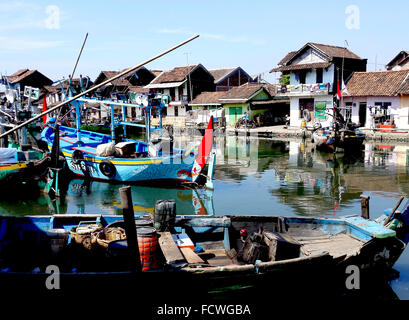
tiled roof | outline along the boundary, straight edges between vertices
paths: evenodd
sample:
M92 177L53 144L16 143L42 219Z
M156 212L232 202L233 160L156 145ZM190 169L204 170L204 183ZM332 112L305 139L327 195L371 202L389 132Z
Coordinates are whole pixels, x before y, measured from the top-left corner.
M355 72L346 85L347 89L349 93L348 96L395 96L405 91L406 86L405 79L407 80L409 72L408 70L403 70L401 71L386 71L364 72Z
M271 97L271 95L268 89L262 84L245 84L243 85L238 87L234 87L225 93L225 95L221 98L219 98L223 101L232 100L242 99L240 100L247 100L253 96L256 92L263 88L268 92Z
M222 69L212 69L208 71L211 73L215 80L215 84L216 83L218 82L231 73L238 68L224 68Z
M10 84L21 82L20 81L22 80L28 76L36 72L36 70L23 69L21 70L20 70L10 76L7 77Z
M331 64L331 62L318 62L318 63L298 64L290 65L286 66L282 66L275 68L274 68L269 72L279 72L297 70L313 69L320 68L326 68L330 66Z
M105 80L97 82L99 83L111 78L119 74L121 72L119 71L101 71L100 75L96 78L95 83L101 76L102 75L104 75L106 79ZM119 78L112 81L111 80L112 85L117 86L131 86L131 83L126 79L125 78L126 76Z
M129 86L128 88L128 92L139 93L149 93L150 90L147 88L142 87L144 86Z
M61 91L61 87L59 85L57 86L44 86L44 89L49 93L56 93Z
M281 72L285 71L298 70L318 68L325 68L329 66L331 61L335 58L356 59L363 60L360 57L346 48L337 46L309 42L297 51L291 51L278 63L279 67L273 69L269 72ZM329 61L325 62L306 64L291 65L291 61L308 47L320 52L327 56Z
M71 81L71 85L74 86L79 86L80 84L80 78L73 78ZM69 83L69 79L65 79L67 80L62 81L62 85L65 90L68 87ZM82 77L84 86L86 83L87 79L86 77ZM89 88L92 84L93 84L91 80L88 85Z
M195 105L214 104L220 104L222 103L218 100L223 97L226 93L225 91L219 91L215 92L203 92L190 102L189 105Z
M162 70L150 70L156 77L162 73Z
M160 83L175 82L179 82L184 80L187 76L197 65L190 65L192 66L176 67L170 71L168 71L164 72L154 79L151 83L154 84Z
M310 43L307 43L317 48L321 51L328 55L331 59L335 57L339 58L354 59L362 59L357 55L346 48L337 46L322 44L308 42Z

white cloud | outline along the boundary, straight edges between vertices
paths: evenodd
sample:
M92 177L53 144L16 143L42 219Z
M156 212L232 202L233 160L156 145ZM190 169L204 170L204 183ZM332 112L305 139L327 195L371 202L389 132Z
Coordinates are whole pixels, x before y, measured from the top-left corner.
M212 40L222 41L230 43L246 43L254 45L261 45L265 44L265 41L260 39L253 39L249 38L246 36L227 36L223 34L201 33L199 33L202 38ZM177 34L190 35L194 35L195 33L189 31L183 28L176 28L172 29L166 28L161 28L163 29L159 29L155 32L162 34Z
M0 51L5 52L13 52L31 50L50 48L58 47L64 44L64 41L51 41L31 40L12 38L4 37L0 37Z

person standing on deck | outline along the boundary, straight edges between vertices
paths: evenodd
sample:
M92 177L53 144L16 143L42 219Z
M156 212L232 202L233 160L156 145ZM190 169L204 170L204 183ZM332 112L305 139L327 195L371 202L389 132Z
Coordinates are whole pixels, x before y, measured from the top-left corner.
M287 128L290 120L290 118L288 114L286 114L285 117L285 124L284 128Z
M370 116L370 129L373 130L375 129L375 112L373 112L373 107L371 106L369 106Z

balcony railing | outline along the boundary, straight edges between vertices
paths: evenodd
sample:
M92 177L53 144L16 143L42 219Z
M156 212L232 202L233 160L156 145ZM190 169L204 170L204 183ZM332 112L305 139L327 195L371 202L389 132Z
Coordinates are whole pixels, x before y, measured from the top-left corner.
M313 84L281 85L277 85L276 88L276 94L289 95L317 95L328 94L332 92L333 88L332 84L330 83L315 83L317 84Z
M182 96L177 97L179 96L173 97L175 96L171 96L171 102L180 102L182 104L188 104L188 95L180 95Z

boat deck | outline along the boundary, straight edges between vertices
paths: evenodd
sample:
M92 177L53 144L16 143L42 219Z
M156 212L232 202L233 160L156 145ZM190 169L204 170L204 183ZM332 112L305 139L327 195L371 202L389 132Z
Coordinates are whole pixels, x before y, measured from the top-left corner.
M290 236L302 245L301 250L305 256L310 256L318 254L320 252L326 251L335 258L337 258L345 255L352 256L358 253L364 244L365 242L354 237L344 233L332 234L325 233L319 230L303 230L300 228L292 228L287 232Z

